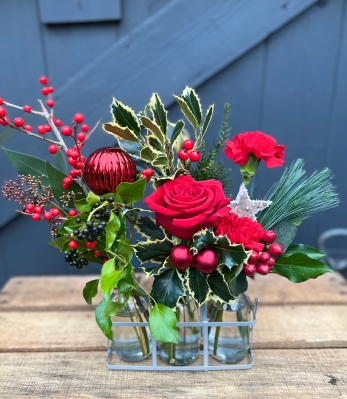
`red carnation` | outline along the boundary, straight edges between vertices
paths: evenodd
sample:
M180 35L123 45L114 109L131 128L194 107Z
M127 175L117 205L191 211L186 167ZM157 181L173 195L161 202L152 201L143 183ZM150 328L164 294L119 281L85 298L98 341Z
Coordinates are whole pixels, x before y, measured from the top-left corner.
M233 137L233 141L226 141L225 155L239 165L244 165L248 163L250 154L252 154L259 160L263 159L268 168L272 168L280 166L284 163L283 156L284 158L284 151L285 147L282 145L277 145L274 138L261 132L257 131L255 132L245 132Z
M246 250L254 250L258 252L264 248L263 244L259 243L264 233L264 230L261 224L247 217L239 217L236 213L231 213L226 216L218 218L213 225L215 236L221 236L219 235L225 236L229 239L232 244L243 244Z

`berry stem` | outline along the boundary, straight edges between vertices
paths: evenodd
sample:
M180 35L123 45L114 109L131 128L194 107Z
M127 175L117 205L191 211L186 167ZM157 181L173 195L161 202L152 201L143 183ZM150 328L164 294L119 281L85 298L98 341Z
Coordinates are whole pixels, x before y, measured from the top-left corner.
M100 119L96 124L92 130L91 128L91 130L87 135L86 133L86 137L85 141L88 140L93 133L98 127L101 124L102 120Z
M24 108L7 102L5 101L4 100L4 105L6 105L6 106L22 110L24 113ZM31 109L30 113L43 117L43 113L38 111L32 110Z

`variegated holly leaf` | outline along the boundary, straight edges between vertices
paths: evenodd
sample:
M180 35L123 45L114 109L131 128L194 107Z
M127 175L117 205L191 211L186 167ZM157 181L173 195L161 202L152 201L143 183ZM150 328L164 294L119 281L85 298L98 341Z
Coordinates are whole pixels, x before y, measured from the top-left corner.
M159 140L162 145L163 147L165 142L165 137L161 129L157 124L157 123L148 118L149 117L142 116L141 119L142 124L146 129L151 131L153 135L154 136Z
M169 166L169 161L167 157L166 156L162 156L157 158L153 161L152 160L152 165L156 166L160 168L165 168Z
M194 129L196 129L199 125L194 115L186 103L182 98L178 96L174 96L181 110Z
M131 131L137 136L139 136L141 132L140 124L136 115L134 111L129 107L123 104L119 101L114 98L111 107L111 113L113 114L114 120L118 125L124 128L128 128Z
M211 105L207 111L206 114L202 129L202 134L204 135L206 132L212 118L213 113L214 109L214 105Z
M156 123L160 128L165 137L166 136L168 123L167 116L167 111L166 111L162 102L158 94L154 93L151 98L150 102L149 103L152 114L154 119Z
M169 307L170 308L175 308L177 305L179 300L185 293L185 291L182 277L178 270L174 268L170 268L165 271L159 275L155 275L151 295L157 304L159 303Z
M151 135L147 137L148 144L151 150L156 154L160 155L164 153L164 151L163 147L161 143L155 136Z
M208 284L212 292L211 298L215 300L224 303L228 303L236 298L232 295L229 288L228 284L225 280L223 275L217 270L212 273L212 274L208 276Z
M150 261L154 263L163 263L168 256L170 252L174 245L174 243L166 238L165 239L152 241L140 242L133 246L135 253L137 257L142 263L140 264L145 263Z
M173 180L178 177L182 175L186 175L187 173L187 171L183 169L180 168L176 170L172 175L159 178L154 176L152 179L153 179L155 187L157 188L161 186L161 185L170 180Z
M106 123L102 126L105 131L119 139L125 140L127 141L138 142L138 138L136 134L131 130L127 127L123 127L118 124L114 122L109 122L111 123Z
M170 141L173 146L177 140L178 140L180 136L183 131L185 125L183 121L181 120L179 120L174 126Z
M202 110L199 98L194 90L188 87L186 87L181 96L181 97L185 102L193 115L198 125L199 126L200 126L202 117Z
M164 265L159 265L159 266L152 268L154 267L147 267L149 268L143 267L140 268L144 271L145 275L146 273L146 278L157 275L159 275L166 269Z
M140 152L140 157L144 160L151 163L152 161L156 159L157 156L149 146L145 146Z
M200 306L205 302L208 296L210 290L207 281L207 275L202 273L196 268L190 267L188 271L188 275L187 282L189 291L192 296Z
M211 231L207 229L203 229L195 234L194 235L192 239L193 240L190 248L192 253L195 255L202 249L213 244L217 242L217 238L212 231Z
M239 273L237 276L230 281L229 286L230 291L234 296L238 296L238 295L247 291L248 287L248 283L246 275L243 273ZM226 276L225 274L225 278L227 279Z
M157 239L161 240L165 238L165 235L163 229L155 224L155 222L151 217L145 216L139 216L136 223L135 228L137 232L141 234L145 238L153 240Z

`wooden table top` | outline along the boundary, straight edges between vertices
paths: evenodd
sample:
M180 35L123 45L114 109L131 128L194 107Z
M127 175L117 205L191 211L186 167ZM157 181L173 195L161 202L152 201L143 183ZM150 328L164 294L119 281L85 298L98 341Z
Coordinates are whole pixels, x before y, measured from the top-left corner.
M201 399L220 398L224 399L307 398L347 398L347 281L337 274L328 274L302 284L294 284L276 275L258 276L251 283L247 293L253 300L256 295L261 299L258 310L253 342L255 366L249 370L191 372L110 371L105 367L106 341L95 322L93 313L94 307L86 304L82 296L82 290L86 282L97 277L93 276L69 276L17 277L10 280L0 292L0 399L31 398L110 398L139 399L160 398Z

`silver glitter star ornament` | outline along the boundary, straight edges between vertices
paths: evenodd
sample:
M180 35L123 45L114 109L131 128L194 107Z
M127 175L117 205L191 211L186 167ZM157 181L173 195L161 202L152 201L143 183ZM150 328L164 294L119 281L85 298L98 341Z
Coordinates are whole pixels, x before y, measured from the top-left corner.
M248 192L244 184L241 184L240 189L235 200L230 201L231 212L235 213L240 217L248 217L256 221L256 214L261 211L268 207L272 204L272 201L256 200L251 200L249 196Z

